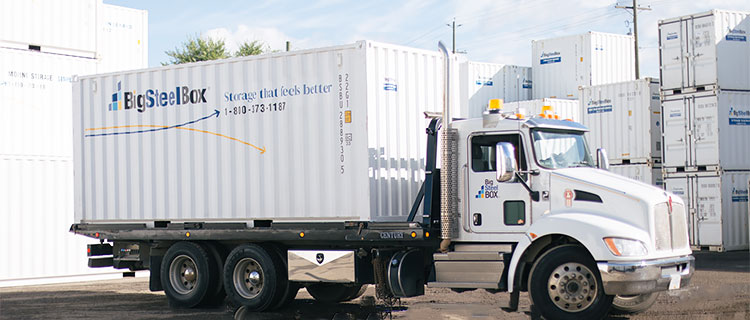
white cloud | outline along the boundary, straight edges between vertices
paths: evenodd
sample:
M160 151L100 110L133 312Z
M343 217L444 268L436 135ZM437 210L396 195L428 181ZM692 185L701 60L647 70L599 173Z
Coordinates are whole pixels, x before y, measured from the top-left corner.
M217 28L206 31L202 35L215 39L224 39L227 50L233 52L237 50L239 46L243 43L257 40L262 42L272 50L285 50L286 40L296 44L299 40L294 39L277 28L267 27L250 27L240 23L234 30L223 28Z

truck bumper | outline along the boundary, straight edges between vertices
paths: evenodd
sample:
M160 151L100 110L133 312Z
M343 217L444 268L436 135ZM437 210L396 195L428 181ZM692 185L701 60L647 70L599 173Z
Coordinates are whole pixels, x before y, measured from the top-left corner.
M691 278L694 272L694 264L695 258L691 255L681 257L663 259L626 262L598 262L597 264L602 280L605 293L609 295L634 295L680 288L688 285Z

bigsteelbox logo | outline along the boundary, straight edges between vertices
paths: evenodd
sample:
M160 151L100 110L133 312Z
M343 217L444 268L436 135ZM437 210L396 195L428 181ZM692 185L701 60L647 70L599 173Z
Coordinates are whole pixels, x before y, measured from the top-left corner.
M590 100L587 104L587 113L590 114L604 113L613 111L613 105L611 99L602 99L600 100Z
M542 52L540 59L540 64L544 65L545 64L557 63L561 62L561 54L558 50L553 52Z
M740 110L733 108L735 107L730 107L729 114L729 125L750 125L750 111L746 110Z
M108 106L108 110L111 111L134 109L139 112L143 112L148 108L158 107L177 106L181 105L207 103L205 96L207 88L193 89L187 86L178 86L173 90L164 90L148 89L142 93L138 93L136 90L123 92L121 82L117 82L117 92L112 94L112 101Z

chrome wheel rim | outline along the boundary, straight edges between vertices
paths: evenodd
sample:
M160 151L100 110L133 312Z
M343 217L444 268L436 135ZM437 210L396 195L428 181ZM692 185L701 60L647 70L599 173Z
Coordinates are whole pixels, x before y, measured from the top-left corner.
M173 259L170 265L170 271L169 276L172 287L178 294L185 295L190 294L196 287L198 276L197 268L194 260L190 257L186 255L180 255Z
M568 312L578 312L586 309L593 304L598 292L597 282L594 273L587 267L579 263L571 263L563 264L557 267L550 275L547 288L550 299L557 307Z
M235 289L239 295L246 299L252 299L256 297L261 293L263 286L264 273L259 263L255 259L249 258L244 258L236 264L233 273L233 281Z

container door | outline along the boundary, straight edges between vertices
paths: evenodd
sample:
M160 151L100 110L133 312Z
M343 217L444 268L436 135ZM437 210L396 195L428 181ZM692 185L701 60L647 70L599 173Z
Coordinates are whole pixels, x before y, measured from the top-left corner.
M691 64L689 72L689 86L696 86L716 83L717 79L716 52L716 46L717 40L715 36L714 15L698 17L691 20L692 46L692 51L690 55Z
M717 96L711 95L712 96L695 97L694 102L694 106L691 110L693 129L693 146L691 151L693 161L692 166L719 165L719 144L718 111L717 113L718 103Z
M686 39L684 34L683 21L675 21L675 22L664 24L660 26L660 37L661 83L662 88L667 89L683 88L683 78L686 71L684 61L686 45Z
M650 134L651 144L650 156L652 159L657 158L659 159L654 162L661 163L662 155L662 144L661 137L662 127L661 104L659 92L659 83L653 82L649 84L649 103L650 125Z
M501 183L496 180L495 159L495 147L498 142L510 142L515 146L517 162L521 170L526 170L526 156L521 143L521 136L517 134L499 134L495 135L478 135L470 138L469 151L471 158L468 172L469 204L469 215L464 221L474 233L495 233L524 232L530 224L531 213L530 200L528 193L519 182L513 182Z
M721 193L721 179L717 176L710 176L708 177L697 177L697 187L695 191L696 207L695 223L697 227L696 245L705 246L715 246L722 245L722 216Z
M693 202L695 197L693 193L695 178L694 176L684 175L686 176L672 177L665 178L665 186L666 190L680 197L686 205L688 225L688 231L691 246L695 244L695 237L697 233L696 225L695 206Z
M684 96L673 100L665 100L662 105L663 122L663 143L664 157L663 162L666 167L683 167L688 165L690 144L689 116L688 118L689 106L692 102L692 97L688 96Z

